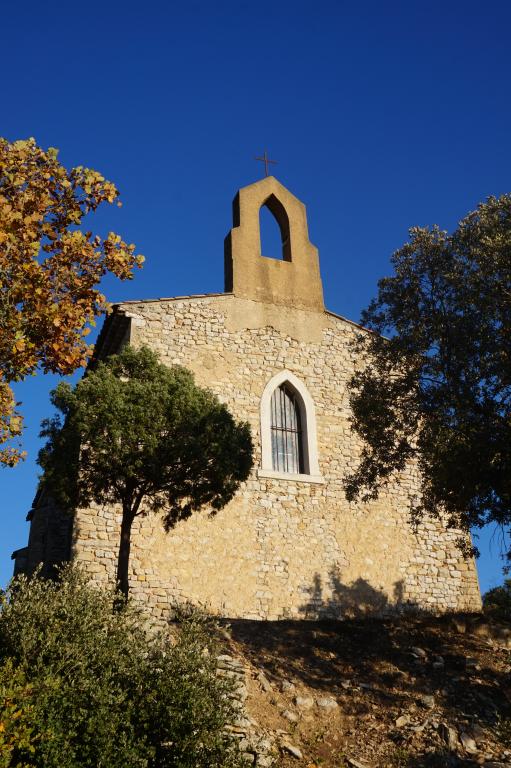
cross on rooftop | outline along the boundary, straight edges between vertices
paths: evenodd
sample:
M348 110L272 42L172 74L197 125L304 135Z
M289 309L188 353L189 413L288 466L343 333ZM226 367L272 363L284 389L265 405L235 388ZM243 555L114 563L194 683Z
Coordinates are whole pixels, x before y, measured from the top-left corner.
M269 175L269 167L268 169L269 164L277 164L277 161L272 160L268 158L267 152L265 149L263 157L255 157L254 160L264 162L265 166L265 176L268 177Z

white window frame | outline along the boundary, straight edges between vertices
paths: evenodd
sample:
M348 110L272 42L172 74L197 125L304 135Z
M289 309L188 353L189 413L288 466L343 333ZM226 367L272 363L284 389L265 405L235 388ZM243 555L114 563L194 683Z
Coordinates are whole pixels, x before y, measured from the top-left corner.
M314 403L306 387L301 380L288 370L284 370L271 378L266 385L261 397L260 406L261 465L257 473L258 477L312 483L325 483L320 473L318 460L316 419ZM271 399L274 391L285 382L296 392L298 406L300 410L304 473L298 474L284 473L273 469L271 442Z

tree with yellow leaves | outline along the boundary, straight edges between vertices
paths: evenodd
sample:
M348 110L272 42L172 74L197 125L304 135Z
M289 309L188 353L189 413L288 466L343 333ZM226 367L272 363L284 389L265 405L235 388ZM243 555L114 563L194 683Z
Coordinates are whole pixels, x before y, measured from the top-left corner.
M142 265L143 257L135 254L135 246L127 244L120 236L112 232L105 238L80 229L83 218L101 205L118 201L119 193L114 184L92 169L77 167L68 170L59 162L57 150L50 148L46 151L38 147L34 139L10 142L0 137L0 464L14 466L23 456L20 443L23 422L10 385L39 370L67 375L86 363L90 350L86 337L95 318L108 309L105 297L97 288L104 274L111 273L123 280L132 278L133 267Z

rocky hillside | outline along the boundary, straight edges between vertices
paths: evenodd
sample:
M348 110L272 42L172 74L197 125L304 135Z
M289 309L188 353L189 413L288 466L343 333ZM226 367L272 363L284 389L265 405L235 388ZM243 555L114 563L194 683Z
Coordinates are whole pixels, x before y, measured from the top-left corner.
M226 651L245 665L245 706L248 718L267 746L273 744L273 765L336 768L406 768L483 765L489 768L511 764L511 630L489 623L478 617L437 618L406 618L398 620L363 619L340 622L268 622L234 621L225 627ZM249 759L262 766L270 763L268 756L256 754Z

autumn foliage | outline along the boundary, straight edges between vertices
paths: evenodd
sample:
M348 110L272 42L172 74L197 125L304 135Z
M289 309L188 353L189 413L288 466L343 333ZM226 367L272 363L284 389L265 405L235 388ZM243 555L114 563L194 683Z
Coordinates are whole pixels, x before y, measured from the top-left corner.
M22 456L19 443L22 423L10 385L39 370L67 375L86 362L90 350L86 337L95 318L107 309L106 299L97 288L104 274L111 273L123 280L131 278L133 267L142 265L143 257L135 254L135 246L127 244L120 236L112 232L105 238L80 229L84 217L93 212L103 203L116 203L119 194L114 184L92 169L78 167L68 170L58 161L57 150L51 148L44 152L33 139L13 142L0 138L0 464L13 466Z

